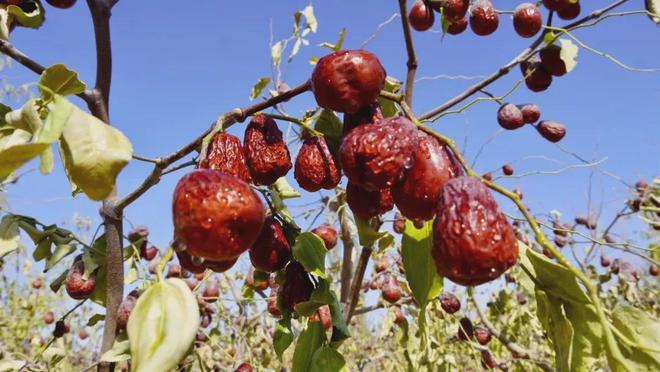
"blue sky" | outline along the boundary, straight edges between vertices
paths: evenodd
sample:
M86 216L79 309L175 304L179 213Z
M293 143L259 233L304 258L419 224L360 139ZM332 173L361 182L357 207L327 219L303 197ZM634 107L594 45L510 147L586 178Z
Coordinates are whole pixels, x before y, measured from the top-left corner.
M114 74L111 98L111 122L131 139L136 154L151 157L162 156L186 143L208 127L220 113L249 104L249 91L258 78L271 75L269 44L271 23L275 41L291 35L293 13L307 5L308 1L198 1L191 7L188 2L123 0L114 8L112 23ZM515 103L534 102L542 108L542 118L565 122L569 133L560 145L592 161L606 159L596 172L586 168L569 170L559 175L540 175L501 181L506 186L521 188L531 209L537 214L559 209L568 219L587 211L590 184L592 205L609 219L628 194L626 186L604 174L603 170L632 183L639 178L649 179L658 174L660 141L660 73L633 73L582 49L576 69L565 77L556 78L549 90L542 94L531 93L522 86L508 99ZM553 171L579 162L544 140L530 127L494 136L499 130L496 120L497 104L483 101L463 114L446 116L433 127L457 140L466 151L466 157L472 161L482 144L492 138L476 162L478 172L496 169L506 163L512 163L517 173L539 170ZM491 37L476 37L470 32L442 39L439 33L413 33L420 63L418 77L441 75L488 75L516 55L531 42L514 34L509 15L502 15L499 30ZM48 6L47 21L39 31L20 29L12 34L12 43L43 65L62 63L79 72L82 80L91 85L94 81L95 57L91 22L84 0L66 12ZM347 27L345 49L357 48L373 33L377 26L399 10L396 1L370 0L366 1L321 1L313 3L319 23L318 33L309 36L311 42L291 64L283 64L285 80L292 86L307 79L313 69L307 58L327 53L316 44L335 41L341 28ZM76 211L99 224L98 205L80 196L72 200L61 166L45 178L34 171L8 190L7 197L11 211L34 216L46 223L56 223L69 219ZM593 29L580 30L575 35L589 45L614 56L633 67L646 68L660 67L660 29L644 15L610 18ZM127 219L136 224L147 224L152 230L151 240L163 249L172 236L170 206L173 187L183 172L167 176L126 212ZM391 76L404 79L406 55L398 19L386 26L366 48L377 54ZM457 94L475 81L441 79L418 82L415 98L414 111L420 114ZM152 166L134 160L119 177L119 192L123 195L140 183ZM35 76L18 64L1 72L15 85L37 81ZM309 93L286 104L287 111L294 116L315 105ZM498 95L508 90L521 75L518 69L487 89ZM628 235L638 232L639 223L623 222L617 231ZM303 198L290 203L298 207L319 197L305 192ZM598 1L583 5L589 11L610 2ZM620 9L639 10L639 0ZM237 125L230 132L241 135L244 127ZM503 201L503 209L511 211L511 205Z

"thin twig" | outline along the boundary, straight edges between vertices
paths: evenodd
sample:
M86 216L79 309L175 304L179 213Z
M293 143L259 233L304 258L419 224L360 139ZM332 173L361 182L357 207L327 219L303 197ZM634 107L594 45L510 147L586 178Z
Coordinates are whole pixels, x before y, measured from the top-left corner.
M406 103L410 106L412 106L413 92L414 88L415 76L418 64L414 47L411 30L407 14L407 0L398 0L399 2L400 12L404 36L408 58L407 63L407 74L405 86L405 97Z

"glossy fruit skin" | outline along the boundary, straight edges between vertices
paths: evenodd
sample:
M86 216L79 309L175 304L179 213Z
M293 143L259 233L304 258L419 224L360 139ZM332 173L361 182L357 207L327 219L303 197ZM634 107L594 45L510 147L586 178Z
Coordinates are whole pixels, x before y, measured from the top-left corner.
M533 104L524 104L517 106L520 110L523 116L524 123L531 124L536 123L540 119L541 113L540 109L537 105Z
M461 307L461 303L457 297L451 293L443 292L440 298L440 303L443 310L449 314L453 314L459 311Z
M347 185L346 194L346 201L354 215L364 218L370 218L387 212L393 209L394 205L390 189L385 189L374 191L369 191L362 188L349 182Z
M513 167L510 165L509 164L505 164L502 168L503 174L507 176L509 176L513 175L514 171Z
M564 62L561 58L561 48L557 45L550 45L540 50L540 56L541 64L545 70L554 76L562 76L566 74L567 70Z
M492 337L490 333L486 328L480 327L475 327L473 331L474 336L478 343L485 346L486 345L490 342Z
M185 270L192 273L196 274L203 273L206 268L204 264L197 264L190 255L187 251L177 251L176 253L180 266Z
M418 142L417 129L409 120L403 117L398 116L382 120L373 125L364 125L353 129L343 140L340 149L340 157L342 168L350 182L365 189L373 191L391 187L401 178L405 170L413 165L414 157Z
M514 130L524 126L525 123L523 115L520 109L516 106L510 103L502 104L497 113L497 120L500 126L505 129L510 130Z
M573 3L569 2L561 9L557 12L557 14L561 19L566 20L572 20L578 17L581 11L581 6L579 2L580 1Z
M154 246L151 246L143 250L140 250L140 254L141 258L146 259L144 260L150 261L155 258L158 254L159 252L158 248Z
M444 15L448 21L453 22L459 21L465 17L467 13L470 4L470 0L446 0L442 6Z
M82 300L88 298L93 291L96 285L96 277L94 273L91 273L87 279L83 277L85 269L83 261L79 256L71 266L65 280L65 288L68 295L75 300Z
M431 28L433 25L435 17L431 7L427 6L422 0L415 0L409 11L408 17L411 27L417 31L425 31Z
M76 2L76 0L46 0L47 3L54 7L62 9L67 9L72 7Z
M233 135L223 132L218 132L211 140L207 147L205 156L198 165L198 168L206 169L210 169L231 175L249 183L251 180L250 173L247 165L245 151L239 138Z
M568 1L566 0L543 0L543 4L548 10L553 11L559 11L563 9Z
M343 126L342 131L344 137L353 129L360 126L365 125L373 124L384 119L379 103L373 103L359 109L356 113L344 113Z
M499 25L499 17L490 0L478 0L472 7L470 19L470 27L475 34L481 36L486 36L495 32Z
M314 69L311 80L313 93L319 106L336 111L346 113L354 113L364 106L374 103L385 84L386 72L377 57L373 54L364 50L346 50L332 53L321 58Z
M271 216L268 216L265 221L257 239L250 249L249 254L250 260L253 266L258 270L266 272L273 272L278 271L284 268L291 258L291 248L284 234L281 223Z
M392 189L392 196L396 206L403 216L412 220L429 220L433 218L441 187L450 179L462 175L462 170L445 145L440 143L437 139L423 132L418 131L419 141L418 147L415 153L413 167L407 170L403 177Z
M433 228L433 242L432 253L438 273L456 283L467 286L474 286L491 281L498 277L514 264L518 257L517 239L510 225L500 210L488 188L479 179L472 177L458 177L447 182L441 190Z
M497 368L498 364L497 361L493 355L489 350L483 350L481 351L482 357L482 367L483 367L488 370Z
M654 277L656 277L659 275L660 271L657 265L653 264L651 264L651 265L649 268L649 274Z
M530 38L537 34L540 30L543 23L541 13L536 5L529 3L522 3L516 7L513 17L513 22L514 28L518 35L525 38Z
M536 127L539 133L547 140L553 143L556 143L562 140L566 133L566 129L564 125L560 123L554 121L544 120L539 123Z
M467 16L463 16L465 17L459 19L459 20L454 21L450 21L448 26L447 29L447 33L453 35L457 35L463 33L467 28L468 24L468 20Z
M310 231L322 239L327 250L331 250L336 246L337 242L337 232L332 225L325 223Z
M204 265L209 269L216 273L222 273L230 269L237 262L238 258L237 256L236 258L225 261L205 261Z
M220 290L217 282L213 281L209 281L206 285L202 294L202 296L206 302L211 303L215 302L218 298L220 294Z
M282 306L291 312L295 312L295 305L309 300L314 289L314 286L309 277L308 273L306 272L301 264L295 261L291 261L287 266L285 270L285 279L279 294Z
M388 273L386 273L383 277L381 285L382 296L384 300L390 303L394 303L401 299L402 293L398 280L396 276Z
M309 322L321 322L323 327L326 331L332 327L332 318L329 306L327 305L323 305L317 309L317 311L312 314L309 318Z
M182 177L175 189L172 208L176 239L185 246L190 255L213 261L230 261L235 259L252 245L258 236L265 219L265 207L257 194L243 181L235 177L211 170L196 170Z
M244 144L246 159L250 174L254 183L258 185L272 185L277 179L286 175L292 166L289 150L275 121L271 118L261 114L253 117L245 131Z
M548 71L544 69L538 56L534 56L524 63L521 63L521 70L525 79L525 83L528 89L534 92L539 92L544 91L552 84L552 75Z
M309 192L315 192L321 189L331 190L339 184L341 177L341 171L339 170L338 163L328 147L324 137L316 136L311 136L304 141L299 151L295 161L294 176L300 187Z

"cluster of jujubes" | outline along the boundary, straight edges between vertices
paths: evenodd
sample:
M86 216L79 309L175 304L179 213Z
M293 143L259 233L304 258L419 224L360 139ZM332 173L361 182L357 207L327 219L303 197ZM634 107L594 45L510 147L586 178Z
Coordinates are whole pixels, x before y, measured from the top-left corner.
M566 133L566 129L564 125L556 121L546 120L539 121L541 114L540 108L534 104L528 104L516 105L509 103L503 103L500 107L497 113L497 120L500 126L507 130L515 130L520 128L527 124L534 126L542 137L551 142L555 143L561 141L564 137Z

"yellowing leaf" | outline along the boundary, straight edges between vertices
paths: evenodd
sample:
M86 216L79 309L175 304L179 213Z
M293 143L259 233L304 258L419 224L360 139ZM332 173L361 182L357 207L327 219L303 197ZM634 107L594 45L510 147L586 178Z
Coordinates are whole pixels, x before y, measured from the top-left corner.
M85 84L80 81L76 72L68 69L64 64L56 64L43 71L39 83L39 88L42 94L46 98L52 96L52 94L66 95L70 95L82 93L85 89Z
M565 39L560 39L559 41L561 48L560 57L563 61L566 67L566 71L567 73L573 70L577 63L577 58L579 49L571 40Z
M136 372L168 371L174 368L186 355L195 338L196 333L200 320L198 305L196 299L183 280L172 278L152 285L140 296L128 320L127 333L129 338L131 355L131 371Z
M258 97L271 80L271 79L267 77L263 77L262 79L261 77L253 87L250 96L250 100L253 100Z
M5 215L0 223L0 259L12 252L16 250L19 246L20 235L19 234L18 222L14 215Z
M11 5L7 7L7 11L16 23L17 22L26 27L33 28L39 28L44 21L44 11L41 5L36 1L26 1L26 3L34 4L34 10L29 12L25 12L22 8L15 5Z
M302 13L305 18L307 25L312 32L316 34L318 27L318 23L316 17L315 17L313 8L310 4L303 9Z
M646 0L645 2L646 10L650 13L649 16L653 22L657 23L655 24L660 24L660 0Z
M132 146L128 139L118 130L107 125L93 116L84 112L72 104L72 110L64 128L60 142L60 151L63 163L70 180L86 194L91 200L103 200L112 190L118 175L132 157Z

